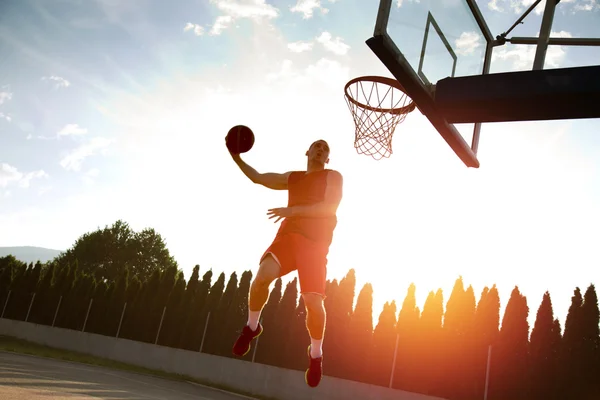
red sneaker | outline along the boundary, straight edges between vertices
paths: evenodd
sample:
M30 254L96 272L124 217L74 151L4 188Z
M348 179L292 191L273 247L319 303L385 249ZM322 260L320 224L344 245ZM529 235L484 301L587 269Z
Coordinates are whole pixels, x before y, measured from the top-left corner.
M233 347L233 354L240 357L246 355L249 351L251 347L250 343L254 339L258 337L263 331L263 326L259 323L256 330L252 331L248 325L245 325L240 335L236 341Z
M305 380L307 384L311 387L316 387L320 382L322 378L322 357L316 358L312 358L310 352L310 344L308 350L309 363L309 367L305 373Z

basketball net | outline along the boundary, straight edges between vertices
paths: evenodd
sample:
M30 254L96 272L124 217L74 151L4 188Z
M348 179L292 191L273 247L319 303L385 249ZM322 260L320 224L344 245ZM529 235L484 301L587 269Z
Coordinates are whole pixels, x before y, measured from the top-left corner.
M389 157L392 153L392 139L396 126L405 120L407 114L415 109L416 105L407 95L396 79L374 76L366 76L353 79L345 85L345 98L355 123L355 135L354 146L358 153L369 155L378 160Z

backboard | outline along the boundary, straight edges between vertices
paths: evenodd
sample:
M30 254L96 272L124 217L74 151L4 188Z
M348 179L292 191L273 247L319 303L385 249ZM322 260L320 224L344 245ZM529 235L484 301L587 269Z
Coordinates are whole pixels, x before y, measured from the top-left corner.
M542 0L535 0L507 31L494 36L475 0L380 0L374 35L365 42L399 83L421 112L431 123L467 167L479 168L477 154L481 123L491 122L583 118L600 118L600 86L600 66L544 70L544 61L548 47L554 44L584 46L600 46L600 39L549 38L557 1L546 1L538 37L508 38L510 33ZM536 51L532 70L497 74L489 74L493 49L508 42L533 45ZM472 137L458 124L471 123Z

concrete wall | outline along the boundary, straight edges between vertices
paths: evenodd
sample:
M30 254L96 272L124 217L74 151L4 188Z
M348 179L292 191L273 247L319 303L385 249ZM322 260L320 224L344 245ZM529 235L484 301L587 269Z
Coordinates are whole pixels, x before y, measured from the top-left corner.
M206 382L211 382L242 390L246 392L282 400L308 400L313 399L346 400L442 400L434 397L396 390L325 376L318 388L310 388L305 384L303 372L278 368L261 364L166 347L122 339L12 320L0 319L0 335L10 336L49 346L88 354L156 370L190 376Z

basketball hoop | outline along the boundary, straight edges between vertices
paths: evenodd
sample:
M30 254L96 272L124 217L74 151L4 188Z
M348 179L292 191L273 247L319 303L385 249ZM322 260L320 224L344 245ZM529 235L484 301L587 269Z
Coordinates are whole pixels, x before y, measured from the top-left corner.
M384 157L389 157L392 153L392 139L395 128L399 123L403 122L407 114L413 111L416 105L408 96L397 80L389 78L376 76L362 76L350 80L345 87L345 98L355 123L355 135L354 146L359 154L369 155L378 160ZM380 91L385 92L382 97Z

